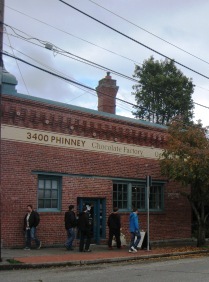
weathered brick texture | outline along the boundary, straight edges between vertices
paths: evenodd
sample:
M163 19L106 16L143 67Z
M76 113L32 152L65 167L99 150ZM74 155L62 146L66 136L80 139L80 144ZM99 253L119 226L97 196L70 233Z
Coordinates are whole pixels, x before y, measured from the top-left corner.
M34 171L50 172L71 174L62 177L62 201L61 212L46 213L42 212L40 225L38 229L38 234L44 245L64 244L66 236L64 225L64 213L71 203L77 206L77 197L106 198L106 217L112 210L112 181L107 177L119 177L135 179L144 179L146 175L152 175L153 179L165 180L160 173L160 168L157 160L146 159L119 155L62 148L4 140L1 141L2 162L2 194L1 199L2 233L3 247L21 247L24 241L23 232L23 220L27 204L32 204L36 209L37 205L37 176ZM68 134L105 140L145 146L153 146L162 149L166 141L166 131L159 128L136 123L129 120L122 120L99 115L63 107L39 102L12 96L3 95L2 122L4 124ZM157 240L183 238L191 237L191 211L188 201L178 192L183 189L188 192L188 188L181 188L178 184L170 182L165 185L164 201L165 205L163 212L150 212L150 232L151 240ZM128 213L122 213L122 220L123 231L129 240L128 223ZM146 213L140 213L141 228L146 230ZM72 174L94 175L106 178L71 177Z

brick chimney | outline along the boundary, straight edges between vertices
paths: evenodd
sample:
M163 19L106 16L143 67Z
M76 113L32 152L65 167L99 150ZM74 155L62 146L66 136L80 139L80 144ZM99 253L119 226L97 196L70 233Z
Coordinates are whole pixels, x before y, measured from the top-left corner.
M98 97L98 111L106 112L108 113L115 114L116 104L116 98L117 92L119 88L120 87L116 86L116 80L113 80L110 75L110 71L109 73L108 71L106 77L100 80L99 83L99 84L96 88L97 93Z

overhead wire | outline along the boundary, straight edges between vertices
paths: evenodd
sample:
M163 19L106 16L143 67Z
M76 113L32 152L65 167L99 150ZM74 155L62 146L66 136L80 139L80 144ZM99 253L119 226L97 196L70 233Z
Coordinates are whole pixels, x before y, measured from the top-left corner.
M30 43L42 48L46 48L41 45L37 44L33 42L30 42ZM83 63L84 63L86 62L80 61L72 57L67 56L69 58L80 62ZM28 56L26 57L28 57L33 60L39 63L40 64L45 66L46 65L42 64L36 60ZM101 69L108 71L106 70L111 70L109 69L104 67L104 68ZM16 50L17 51L22 54L26 56L26 55L20 51ZM92 65L90 63L89 65L94 67L97 67L93 65L93 63L92 61ZM62 55L66 56L67 55L60 53L58 54ZM112 72L113 73L115 73L116 75L117 71L116 73L113 69ZM71 101L77 98L72 98L74 99L70 100ZM133 79L131 79L134 81L137 81ZM132 111L130 110L126 109L128 111ZM8 44L3 43L6 45ZM121 76L124 78L126 77ZM89 92L91 95L92 93ZM14 47L13 49L15 50ZM85 91L87 92L89 91Z
M108 52L125 59L130 61L136 64L141 65L143 64L137 61L122 55L118 53L103 47L84 39L73 34L63 30L50 24L36 18L30 15L28 15L22 12L7 5L4 5L8 8L27 17L43 24L52 28L68 35L82 41L101 49ZM91 2L97 5L111 13L124 20L132 24L148 33L149 33L154 36L177 48L190 55L208 64L209 64L208 62L193 54L185 50L178 46L171 43L164 39L145 29L122 17L115 13L109 10L95 2L91 0L88 0ZM209 91L208 89L204 89L207 91ZM202 87L195 85L200 88Z
M178 46L170 42L155 34L140 26L125 18L108 9L92 0L87 0L90 2L96 5L110 13L121 19L138 28L162 41L172 46L189 55L207 64L209 64L207 61L201 58L196 55L193 54Z
M20 73L20 75L24 84L27 94L29 95L29 92L25 81L22 74L21 70L19 66L18 61L16 61L17 67ZM4 27L6 32L7 37L10 45L9 47L11 48L14 56L15 56L11 43L11 41L9 37L9 34L7 32L6 27Z
M202 106L203 106L203 105L196 103L195 104ZM205 106L203 107L207 108L209 107ZM61 31L63 32L64 31L60 30ZM202 89L204 89L203 87ZM82 39L81 38L81 40L82 40ZM175 62L175 61L174 60L174 62ZM197 87L198 87L198 86L197 85ZM208 90L207 89L207 91L208 91Z
M45 43L48 41L44 41L31 36L29 38L29 39L33 39L38 41L40 43L44 45L44 46L38 44L31 41L27 41L28 37L24 37L29 35L24 32L25 36L20 36L22 40L24 40L39 47L44 48L45 48ZM129 78L127 79L131 80L135 82L139 82L137 80L127 76L125 76L122 74L108 68L103 66L102 65L100 69L108 71L112 71L111 72L124 78ZM26 55L20 51L16 50L18 52L28 57L38 63L45 66L46 65L42 64L36 60ZM66 53L68 52L58 47L53 44L51 44L55 47L59 49L63 50L63 53L61 51L61 53L59 52L60 55L62 55L66 56L67 55L63 54L65 51ZM94 62L88 61L92 64L88 64L91 66L96 67L98 68L98 64L95 64ZM86 63L85 62L78 60L73 57L68 56L67 57L71 59L76 60L82 63ZM10 35L15 37L18 38L20 37L18 35L15 31L15 35L11 34ZM12 27L11 26L7 25L5 26L11 27L12 30L14 31ZM131 111L130 109L126 109L127 111ZM122 108L122 106L117 106L120 108ZM70 101L77 99L75 98L71 100ZM21 32L23 31L17 30ZM58 51L56 50L52 49L55 51ZM6 45L8 44L3 43ZM74 54L71 55L75 56ZM81 58L84 60L86 59ZM125 109L124 106L123 109ZM86 92L88 92L87 90ZM92 94L91 92L90 94ZM14 49L15 51L15 48Z
M26 14L22 12L10 7L6 5L4 5L8 8L29 18L41 23L48 26L52 28L68 35L85 42L103 50L113 54L120 57L128 60L131 61L136 64L141 65L143 64L141 63L140 63L134 60L122 55L115 52L111 50L104 48L103 47L89 41L74 35L73 34L56 27L50 24L36 18ZM209 91L209 89L207 89L197 85L195 85L195 86L204 90Z
M78 61L82 63L86 63L90 65L91 66L99 68L103 70L109 71L124 78L131 80L138 83L138 80L135 79L125 75L113 70L103 66L95 63L89 60L83 59L85 58L80 57L62 49L59 47L51 43L53 47L57 48L52 50L55 51L58 53L58 54L66 56L65 53L77 57L75 58L80 58L81 60L76 59L73 57L71 57L67 56L67 57ZM42 40L39 39L35 37L26 37L22 36L15 32L15 28L10 26L10 25L5 24L6 26L11 28L15 34L28 42L36 45L40 47L45 48L45 45L46 43L50 43L49 42ZM42 44L41 46L37 44L27 40L33 40L31 39L39 41L38 42ZM208 107L195 102L192 102L195 104L202 107L206 108ZM28 34L27 34L23 32L23 33L28 36ZM21 31L17 29L17 30L21 32L23 31ZM59 51L60 50L62 51Z
M129 58L111 50L105 48L89 41L74 35L74 34L67 32L54 26L50 24L40 20L34 17L28 15L22 12L10 7L6 5L4 5L8 8L12 10L25 16L43 24L48 26L52 28L68 35L75 38L87 43L103 50L110 53L115 55L132 62L139 65L143 65L142 64L133 59ZM132 110L124 107L117 105L118 108L121 108L129 112ZM96 96L95 94L90 92L91 91L84 90L85 93L89 93L92 95ZM80 97L85 94L83 94L70 100L70 102ZM75 87L82 89L82 88L69 82L71 84ZM40 47L43 47L39 45L37 45ZM25 35L26 33L23 32ZM119 101L118 101L119 103L121 102ZM22 37L24 38L23 35ZM33 38L32 36L31 39ZM23 31L19 31L21 32ZM14 36L13 34L12 36ZM32 43L31 41L30 43ZM19 50L18 52L20 52ZM72 59L74 59L73 57ZM114 72L113 70L112 72Z
M114 70L91 61L74 54L63 49L57 46L52 43L49 44L52 46L53 46L52 52L53 51L59 54L66 56L66 53L67 54L74 57L70 57L72 59L76 60L80 62L85 63L94 67L98 68L102 70L111 71L109 72L113 73L118 76L125 78L134 82L138 83L138 80L134 79L134 78L121 73ZM18 30L19 32L23 32L5 23L4 24L4 25L12 29L18 39L19 36L20 38L29 42L32 43L30 40L35 40L44 45L44 48L46 48L46 44L49 43L49 42L41 40L37 38L33 37L28 37L22 36L22 35L17 33L15 30ZM28 36L28 34L24 33L24 34ZM12 34L11 35L12 37ZM70 56L67 56L68 57Z
M101 24L112 30L117 33L140 45L148 49L165 58L172 61L181 66L203 77L209 79L209 77L205 75L200 73L201 72L196 71L193 69L175 60L152 48L144 44L133 38L118 30L103 22L84 12L77 8L62 0L57 0L75 10L84 15Z
M72 83L92 91L96 92L96 89L92 88L93 87L88 86L76 81L65 77L58 74L56 74L50 71L44 69L40 67L26 61L18 57L8 53L9 52L2 51L2 52L0 51L1 54L17 60L30 66L38 69L51 75L55 76L64 80ZM147 108L142 106L137 105L119 98L116 97L116 100L123 102L129 105L134 106L134 107L143 109L147 110ZM100 92L98 93L101 93L103 95L112 97L112 96L106 93ZM155 113L154 111L150 111L151 113Z
M22 59L12 55L12 54L7 53L9 52L0 51L1 54L12 58L20 61L30 66L38 69L51 75L55 76L73 84L75 84L84 88L88 88L86 89L91 90L95 92L97 91L95 89L91 87L78 82L72 80L54 73L50 71L44 69L34 65ZM123 102L129 105L134 106L134 107L143 109L148 110L147 108L137 105L134 104L121 99L116 97L116 100ZM102 92L97 92L100 93L106 96L112 96ZM182 121L181 122L183 127L184 125L188 126L188 124L187 124ZM157 112L151 111L148 112L152 113L156 113ZM208 108L209 110L209 107L207 107ZM146 119L145 121L147 121ZM152 123L151 121L150 123Z
M64 75L63 73L55 69L48 66L37 60L14 48L5 43L3 44L6 45L11 48L30 59L31 60L32 60L37 63L47 68L48 69L53 71L59 74ZM76 87L82 90L83 91L85 91L85 93L89 93L94 95L95 96L97 96L89 91L85 90L81 87L78 87L80 86L74 84L69 81L67 81L67 82L75 87ZM83 94L78 96L68 101L71 102L73 100L74 100L84 95L85 94ZM16 57L14 54L14 58ZM42 47L41 44L40 47ZM71 78L72 80L72 77Z
M72 80L54 73L50 71L44 69L34 65L22 59L12 55L6 52L1 52L2 54L10 57L14 59L16 59L26 64L36 68L49 74L55 76L64 80L80 86L89 90L96 92L96 90L95 89L91 87L78 82ZM123 102L136 108L140 108L142 109L149 110L145 107L144 107L137 105L134 104L126 101L122 99L116 97L116 100ZM111 96L106 93L100 92L103 95L107 96ZM155 113L153 114L157 113L151 110L150 113ZM184 125L186 124L182 122L182 125ZM204 106L208 109L209 109L209 107Z
M8 8L29 18L41 23L54 29L58 31L66 34L70 36L80 40L91 45L101 49L105 51L113 54L120 57L130 61L134 63L135 64L142 65L142 63L138 62L137 61L120 54L116 52L103 47L89 41L77 36L73 34L56 27L50 24L36 18L28 15L15 9L10 7L6 5L4 5Z
M17 38L21 38L26 41L36 45L40 47L43 47L43 46L35 44L35 43L28 40L36 40L42 44L44 45L44 49L45 48L45 44L50 42L42 40L35 37L29 36L31 37L24 37L30 35L12 26L5 23L4 24L5 26L10 28L15 34L8 34ZM108 71L110 71L115 74L125 78L127 78L133 81L138 83L139 82L135 79L129 76L127 76L109 68L103 66L91 61L71 53L57 46L52 43L49 43L58 49L63 51L63 53L67 53L80 59L84 61L80 61L81 62L85 61L90 63L91 66L101 67L101 69ZM209 89L204 88L195 84L195 87L197 87L207 91L209 91ZM16 30L24 34L26 35L24 36L23 36L15 31ZM71 57L70 58L75 60L75 58ZM61 54L60 52L59 54Z
M97 95L91 92L96 92L96 90L94 88L90 87L78 82L78 81L67 78L56 73L54 73L39 67L32 64L22 59L10 54L7 52L2 52L2 54L12 58L16 60L18 60L22 62L35 68L45 72L51 75L56 76L59 78L63 79L67 82L80 89L96 97ZM119 98L115 98L120 102L125 103L125 104L134 105L129 102ZM31 59L35 61L40 64L42 64L41 63L26 55L19 51L17 52L19 52ZM69 102L80 97L85 94L82 94L81 96L75 97L71 100ZM121 108L125 109L124 107L118 105L118 108ZM107 96L111 96L105 93L100 93ZM53 70L54 69L47 67L49 66L43 65L46 67ZM87 88L89 90L84 90L83 88ZM125 110L129 111L128 109ZM59 73L63 74L60 72L59 72Z
M198 104L196 105L201 106L207 108L207 106L202 105L198 103L194 102L194 104ZM109 70L114 73L115 73L115 71L110 69ZM29 39L34 39L38 40L39 39L33 38L32 37ZM77 56L73 54L71 54L74 56ZM84 59L82 58L82 60L86 60ZM131 78L132 80L134 79L132 78ZM63 2L65 1L60 1ZM94 62L93 64L95 64ZM27 15L26 14L26 16L27 16ZM50 26L50 25L49 24L49 26ZM62 31L62 30L61 29L61 31ZM71 34L70 33L70 35L71 35ZM173 59L173 61L174 61L174 60ZM175 62L176 62L176 61L175 60ZM91 63L92 63L92 62L91 61ZM103 67L103 66L102 65L102 67ZM106 67L106 69L107 69L107 68ZM130 77L129 76L129 78L130 78ZM135 81L136 81L136 80L135 79ZM138 81L137 80L137 82L138 82Z
M207 89L201 86L197 85L194 86L197 87L206 91L209 91L209 89Z
M34 61L39 64L47 68L48 69L52 70L58 73L64 75L63 73L59 71L57 72L57 70L50 67L49 67L41 62L37 60L36 60L30 56L29 56L22 52L12 47L12 46L5 43L3 44L6 45L11 48L23 55ZM69 82L71 84L75 87L76 87L84 91L85 93L73 98L68 101L71 102L76 99L77 99L82 96L86 93L89 93L94 96L97 97L97 95L96 95L90 91L84 90L80 87ZM118 101L117 108L120 108L129 112L133 111L132 110L132 108L127 108L128 105L126 105L126 108L120 104L123 103L124 105L124 102L122 102ZM32 44L34 44L39 47L44 48L43 46L30 41L28 41ZM9 34L16 37L16 38L20 38L17 35ZM24 39L28 42L26 37L22 37L22 39ZM38 41L40 41L42 40L38 40L37 38L31 37L29 38L37 39ZM73 58L71 57L71 59L75 59ZM44 42L46 41L42 41L43 43ZM63 55L62 53L61 55ZM105 70L107 70L106 68Z

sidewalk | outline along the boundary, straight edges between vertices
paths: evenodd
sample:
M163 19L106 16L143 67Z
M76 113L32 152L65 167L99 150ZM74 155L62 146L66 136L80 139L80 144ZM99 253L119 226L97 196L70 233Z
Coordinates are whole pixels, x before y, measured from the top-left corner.
M68 251L64 248L42 248L39 250L33 249L28 251L21 249L2 249L2 262L0 262L0 270L18 269L31 268L36 268L56 266L66 266L96 264L101 263L120 262L124 261L146 259L167 257L183 255L187 255L209 253L209 249L198 248L193 246L181 247L172 247L156 248L149 251L145 250L140 250L136 253L128 253L128 247L124 247L121 249L113 248L113 250L109 250L107 246L101 245L91 245L92 252L88 253L82 252L78 252L78 248L72 251Z

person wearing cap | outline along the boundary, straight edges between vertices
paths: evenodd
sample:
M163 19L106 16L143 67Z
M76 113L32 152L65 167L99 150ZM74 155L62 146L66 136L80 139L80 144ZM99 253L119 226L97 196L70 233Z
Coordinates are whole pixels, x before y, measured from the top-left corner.
M75 228L77 224L77 222L75 214L73 210L74 209L74 205L69 205L69 209L66 213L65 211L65 220L64 218L65 224L65 228L67 232L67 240L65 244L66 249L70 251L71 250L73 250L73 242L75 238Z

